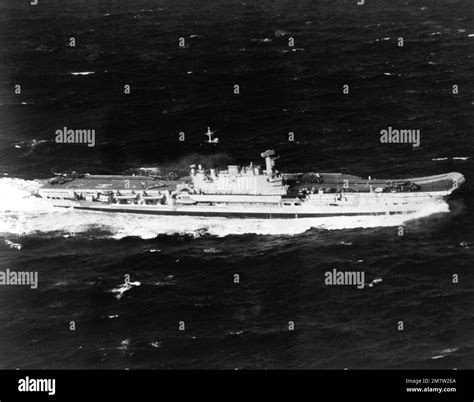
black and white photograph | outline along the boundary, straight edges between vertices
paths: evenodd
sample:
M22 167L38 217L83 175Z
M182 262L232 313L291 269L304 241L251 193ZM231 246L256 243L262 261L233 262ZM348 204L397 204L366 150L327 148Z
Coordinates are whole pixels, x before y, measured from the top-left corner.
M0 400L7 391L14 398L67 398L76 391L61 383L61 373L115 378L116 387L135 373L147 373L148 382L165 382L166 373L214 371L216 378L238 376L237 372L302 375L324 387L324 376L342 376L332 387L344 389L344 380L365 372L396 377L383 392L407 397L474 400L456 378L474 369L474 136L474 0L0 0Z

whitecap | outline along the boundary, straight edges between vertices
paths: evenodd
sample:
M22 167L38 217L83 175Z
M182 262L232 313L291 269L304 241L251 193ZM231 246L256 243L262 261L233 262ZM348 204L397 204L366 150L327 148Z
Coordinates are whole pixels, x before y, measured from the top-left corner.
M33 139L31 140L21 141L14 144L15 148L33 148L41 144L46 143L49 141L47 140L41 140Z
M217 253L221 253L222 251L222 250L214 248L208 248L203 250L206 253L213 253L213 254Z
M371 283L370 282L368 286L371 287L373 287L375 284L383 282L383 279L381 278L378 278L374 279Z
M112 289L110 292L114 294L117 299L120 300L125 292L129 290L133 287L140 286L141 282L135 281L137 282L125 282L116 288Z
M264 43L268 43L272 42L272 39L268 38L262 38L264 39L258 38L253 38L252 37L251 42Z
M352 246L353 243L352 242L348 242L340 241L339 244L341 245L348 246Z
M438 359L446 357L446 355L454 352L458 350L458 348L449 348L442 350L436 353L440 353L434 356L430 358L432 359Z
M8 247L12 249L21 250L22 246L20 243L16 243L11 241L7 239L4 242Z
M169 275L165 277L164 280L155 282L154 285L157 286L167 286L174 285L175 283L175 281L173 281L174 276L173 275Z
M449 354L447 353L452 353L458 350L458 348L456 347L454 348L448 348L441 351L440 353Z
M95 74L95 71L86 71L82 72L72 72L69 74L76 76L78 75L83 76Z

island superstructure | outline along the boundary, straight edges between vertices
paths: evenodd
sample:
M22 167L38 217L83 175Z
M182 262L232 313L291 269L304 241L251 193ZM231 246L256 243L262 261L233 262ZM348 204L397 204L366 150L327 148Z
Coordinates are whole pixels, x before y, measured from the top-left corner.
M401 179L366 179L356 176L338 173L282 173L275 169L276 156L274 150L267 150L260 155L264 160L264 166L250 164L246 166L229 165L226 169L220 170L214 166L208 169L200 165L191 165L189 176L173 179L144 175L72 175L58 176L46 181L36 194L50 201L54 206L93 211L158 215L184 215L209 217L277 219L340 216L412 214L446 199L464 183L465 179L461 173L453 172L439 175Z

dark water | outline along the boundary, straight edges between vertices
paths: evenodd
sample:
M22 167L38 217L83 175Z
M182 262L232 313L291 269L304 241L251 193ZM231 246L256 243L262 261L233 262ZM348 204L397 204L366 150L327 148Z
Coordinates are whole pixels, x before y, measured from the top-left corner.
M3 0L0 6L0 161L1 218L0 269L39 271L39 288L0 287L0 368L472 368L474 359L474 239L473 210L474 4L471 0L401 1L366 1L366 6L355 6L356 1L56 1L40 0L38 5ZM404 224L404 236L398 236L398 224L369 221L283 224L106 216L44 210L19 191L34 186L28 179L49 177L51 169L113 173L148 164L179 168L210 153L202 144L207 125L218 131L220 157L237 162L257 161L260 152L274 147L281 156L279 165L283 171L341 171L364 175L395 177L459 171L468 179L464 194L450 204L451 213L436 213ZM373 287L325 286L324 273L333 269L365 271L366 281L384 279ZM97 146L55 144L54 131L61 127L96 129ZM388 127L421 129L421 147L379 143L379 131ZM126 274L139 284L116 297ZM342 95L343 84L350 85L350 95ZM125 84L131 85L131 95L122 94ZM240 85L241 95L233 95L233 85ZM186 48L178 48L179 37L185 38ZM21 95L14 95L14 85L21 84ZM76 38L76 48L69 47L69 37ZM289 131L295 132L295 142L288 142ZM178 322L185 321L185 331L178 331ZM295 48L288 47L289 36L295 39ZM459 94L452 95L453 84L459 85ZM452 274L459 275L459 284L452 283ZM69 331L69 322L76 322L76 331ZM404 47L397 47L398 37L404 38ZM404 322L404 331L397 331L398 321ZM240 274L240 284L233 283L235 273ZM70 72L95 72L88 75L74 75ZM288 321L294 322L294 331L288 331ZM177 141L182 130L187 141Z

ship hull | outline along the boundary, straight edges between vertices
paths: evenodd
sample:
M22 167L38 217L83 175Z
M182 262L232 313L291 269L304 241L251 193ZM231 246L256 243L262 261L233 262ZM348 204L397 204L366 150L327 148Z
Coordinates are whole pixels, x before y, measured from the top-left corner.
M167 216L165 215L182 216L209 217L236 218L241 219L295 219L310 218L327 217L350 216L375 216L384 215L407 214L415 213L417 211L400 211L374 212L357 212L313 213L302 213L298 214L294 213L286 213L252 212L237 212L197 211L167 210L146 210L110 208L84 207L74 207L74 209L113 213L123 213L151 215L158 215Z
M212 217L247 219L299 219L306 218L356 216L373 216L410 215L430 206L436 206L441 200L432 200L425 202L419 202L400 206L394 205L390 207L383 205L370 205L366 203L364 205L350 206L304 205L300 206L286 207L279 205L255 206L250 205L242 206L210 206L176 205L172 206L160 205L149 206L137 205L100 204L96 202L81 202L62 200L57 200L53 203L56 207L67 208L84 211L90 211L106 213L120 213L146 215Z

